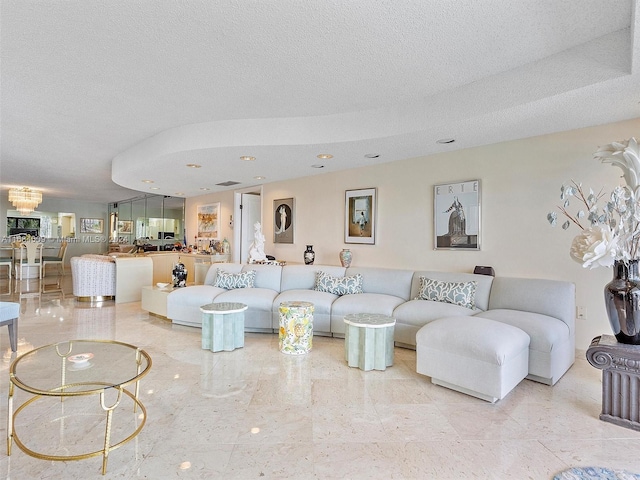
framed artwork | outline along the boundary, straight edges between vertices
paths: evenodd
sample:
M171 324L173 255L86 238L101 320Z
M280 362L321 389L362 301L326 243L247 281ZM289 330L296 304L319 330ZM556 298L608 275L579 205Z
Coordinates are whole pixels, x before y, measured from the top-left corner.
M104 234L104 220L96 218L80 218L80 233L97 234Z
M274 200L274 208L273 212L274 226L274 243L290 244L294 244L294 220L293 216L294 210L294 199L291 198Z
M434 186L434 225L435 249L480 250L480 180L471 180L463 182L444 184Z
M123 221L118 221L118 226L117 224L119 234L131 234L133 229L133 221L127 220L121 220Z
M219 222L220 214L220 202L217 203L197 206L197 237L209 240L219 240L219 232L220 226Z
M344 243L375 244L376 218L376 206L377 188L366 188L368 189L347 190L345 196L345 223L344 232L345 236Z

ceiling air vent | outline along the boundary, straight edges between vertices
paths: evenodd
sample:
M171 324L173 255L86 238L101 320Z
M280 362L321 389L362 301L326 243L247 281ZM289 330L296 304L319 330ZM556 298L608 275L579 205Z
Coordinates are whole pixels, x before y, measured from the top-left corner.
M226 181L221 183L215 184L218 186L231 186L240 184L240 182L234 181Z

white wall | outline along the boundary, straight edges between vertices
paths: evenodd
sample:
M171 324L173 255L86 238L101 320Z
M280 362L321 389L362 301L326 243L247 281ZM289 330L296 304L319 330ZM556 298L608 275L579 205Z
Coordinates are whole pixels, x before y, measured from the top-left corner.
M557 279L575 282L577 290L577 304L586 307L587 319L577 321L577 348L585 350L594 336L610 332L603 303L603 289L613 273L610 269L586 270L570 259L568 252L571 241L578 230L563 231L560 227L551 228L545 216L558 205L561 185L573 179L597 191L604 186L608 192L618 183L621 171L592 158L598 146L633 136L640 138L640 118L625 122L433 155L337 173L333 173L263 185L263 232L266 238L265 251L280 260L302 263L305 245L313 244L317 263L339 265L338 254L343 247L352 249L354 267L367 265L398 268L472 271L475 265L492 265L498 275ZM433 229L433 185L479 178L481 183L482 251L460 251L434 250ZM343 244L343 220L345 189L378 188L377 236L375 245ZM273 244L272 200L288 197L295 198L295 244ZM233 210L232 191L187 199L186 203L188 239L196 234L196 205L221 201L222 219L228 219ZM227 221L222 221L221 237L234 238Z

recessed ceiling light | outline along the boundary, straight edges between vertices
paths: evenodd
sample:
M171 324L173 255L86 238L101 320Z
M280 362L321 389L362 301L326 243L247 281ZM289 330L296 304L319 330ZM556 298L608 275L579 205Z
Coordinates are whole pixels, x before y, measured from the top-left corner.
M200 190L207 191L211 189L206 187L201 187Z
M244 161L253 161L257 158L253 156L241 156L240 159Z
M185 165L189 168L201 168L201 165L192 163L190 163Z
M455 139L451 138L443 138L445 139L440 139L436 141L436 143L441 144L450 144L455 142Z
M144 183L150 184L155 182L152 180L145 179L141 181Z
M379 158L381 156L378 154L368 153L370 154L365 154L364 157L367 158L371 159L375 158Z
M260 176L255 176L254 179L259 180L263 180L267 177L263 176L259 175Z
M159 190L159 187L150 187L150 190Z
M318 164L314 164L310 166L313 168L316 168L321 169L319 168L324 168L324 165Z
M184 195L184 192L175 192L174 195L180 195L180 196Z
M317 158L322 159L328 159L333 158L333 155L331 154L319 154L318 153Z

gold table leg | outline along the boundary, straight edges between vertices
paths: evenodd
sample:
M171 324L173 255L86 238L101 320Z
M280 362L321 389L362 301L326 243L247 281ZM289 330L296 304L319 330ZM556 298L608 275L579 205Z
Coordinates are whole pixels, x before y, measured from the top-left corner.
M106 424L105 431L105 438L103 451L102 474L104 475L106 474L108 455L111 448L110 443L112 416L114 409L119 405L123 391L123 387L118 387L118 395L116 400L114 404L110 406L106 406L104 400L104 389L100 394L100 400L102 409L107 412Z
M10 457L11 453L13 434L13 404L14 384L10 380L8 399L8 407L7 430L7 455Z

